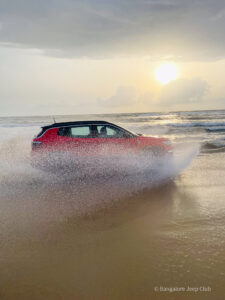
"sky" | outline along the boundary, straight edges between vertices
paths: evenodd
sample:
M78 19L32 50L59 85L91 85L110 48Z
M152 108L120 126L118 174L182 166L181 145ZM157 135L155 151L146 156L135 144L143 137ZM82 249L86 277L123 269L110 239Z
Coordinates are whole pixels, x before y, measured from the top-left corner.
M0 116L21 115L39 115L140 112L186 110L225 109L225 0L82 0L0 0ZM177 78L164 85L156 80L155 73L158 67L169 62L173 63L179 71Z

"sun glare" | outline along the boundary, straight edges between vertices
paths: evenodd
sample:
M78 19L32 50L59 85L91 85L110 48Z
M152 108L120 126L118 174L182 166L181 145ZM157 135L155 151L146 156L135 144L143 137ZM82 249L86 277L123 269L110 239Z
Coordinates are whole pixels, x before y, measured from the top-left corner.
M179 74L179 71L177 67L174 63L165 63L163 64L162 64L156 69L155 76L158 82L162 84L167 84L174 80L176 80Z

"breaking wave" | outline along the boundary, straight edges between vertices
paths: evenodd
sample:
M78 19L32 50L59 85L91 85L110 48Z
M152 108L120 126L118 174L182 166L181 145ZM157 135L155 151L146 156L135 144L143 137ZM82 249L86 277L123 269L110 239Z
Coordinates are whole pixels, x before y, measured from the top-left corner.
M207 141L202 144L202 148L203 152L225 152L225 139L223 138L217 138L219 139L210 140L212 141Z
M225 126L223 127L218 127L206 128L207 133L208 132L213 132L211 133L216 132L225 132Z
M193 122L191 123L177 123L167 124L168 126L175 127L206 127L204 128L213 127L218 127L225 126L225 122Z

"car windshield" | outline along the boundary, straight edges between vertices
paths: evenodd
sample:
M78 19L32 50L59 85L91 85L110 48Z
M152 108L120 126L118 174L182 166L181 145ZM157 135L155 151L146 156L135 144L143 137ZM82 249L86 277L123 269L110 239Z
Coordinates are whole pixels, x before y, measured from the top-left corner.
M137 133L127 129L128 128L122 128L127 132L131 134L131 135L138 136L138 134Z
M98 137L103 138L125 138L132 137L133 135L133 134L126 130L122 128L111 125L98 125L97 127Z

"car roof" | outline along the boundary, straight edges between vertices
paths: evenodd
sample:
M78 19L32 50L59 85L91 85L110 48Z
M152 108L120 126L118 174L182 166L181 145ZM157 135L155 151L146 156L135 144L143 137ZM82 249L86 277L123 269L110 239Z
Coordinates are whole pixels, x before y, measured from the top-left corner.
M54 123L49 125L43 126L42 127L44 130L52 128L64 127L71 126L88 125L115 125L111 123L106 121L75 121L73 122L68 122Z

